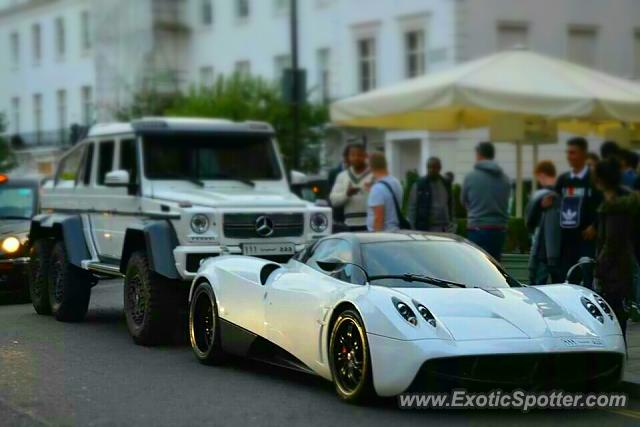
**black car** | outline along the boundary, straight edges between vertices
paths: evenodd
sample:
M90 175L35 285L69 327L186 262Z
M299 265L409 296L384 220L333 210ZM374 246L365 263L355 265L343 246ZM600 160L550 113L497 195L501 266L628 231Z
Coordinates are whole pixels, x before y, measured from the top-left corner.
M29 301L28 280L28 235L31 218L36 214L39 204L39 181L35 179L13 179L5 175L0 175L0 301L12 300Z

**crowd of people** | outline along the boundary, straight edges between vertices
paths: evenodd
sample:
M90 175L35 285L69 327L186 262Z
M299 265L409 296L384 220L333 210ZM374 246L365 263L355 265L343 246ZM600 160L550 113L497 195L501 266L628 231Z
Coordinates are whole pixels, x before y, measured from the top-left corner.
M591 286L595 283L618 317L624 331L630 313L640 317L640 180L638 172L639 155L610 141L603 144L599 155L589 151L588 143L584 138L576 137L567 142L566 156L571 170L559 175L553 162L545 160L535 165L534 175L540 188L531 195L526 211L525 223L532 236L529 268L531 285L563 282L573 265L596 260L595 279L588 269L582 269L581 283ZM403 187L399 180L389 174L385 155L379 152L368 154L365 145L349 144L343 154L343 163L329 173L330 199L337 230L378 232L405 229L436 232L455 232L457 228L452 173L442 174L442 161L435 156L427 160L427 174L416 181L409 190L407 216L403 214ZM495 146L489 142L481 142L475 148L476 160L473 170L465 178L461 188L460 201L467 211L467 238L500 262L508 231L511 182L495 159Z

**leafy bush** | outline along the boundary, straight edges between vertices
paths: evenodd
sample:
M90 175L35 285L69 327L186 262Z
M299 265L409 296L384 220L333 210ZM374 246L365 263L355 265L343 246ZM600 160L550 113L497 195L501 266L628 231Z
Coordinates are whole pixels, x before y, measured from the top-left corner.
M210 86L193 87L188 93L163 94L151 91L142 91L135 96L133 104L121 112L120 117L126 119L148 115L166 115L186 117L222 118L238 121L252 120L268 122L274 127L285 162L290 167L294 148L293 122L290 105L282 99L281 91L278 85L257 77L235 74L229 77L221 76ZM324 136L324 126L329 120L328 108L322 104L306 104L300 107L299 147L301 162L300 169L307 171L315 171L319 166L319 144Z

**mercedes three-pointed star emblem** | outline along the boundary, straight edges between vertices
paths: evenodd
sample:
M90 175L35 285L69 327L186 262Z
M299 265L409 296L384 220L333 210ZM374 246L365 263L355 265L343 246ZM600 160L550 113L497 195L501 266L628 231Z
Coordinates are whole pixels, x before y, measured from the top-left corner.
M257 218L255 222L255 229L257 234L261 237L270 237L274 232L274 225L272 220L268 216L264 215Z

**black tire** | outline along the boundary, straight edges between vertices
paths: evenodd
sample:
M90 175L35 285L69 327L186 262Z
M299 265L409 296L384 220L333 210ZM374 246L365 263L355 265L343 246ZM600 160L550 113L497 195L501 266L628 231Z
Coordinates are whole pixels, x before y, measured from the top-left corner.
M333 323L329 344L329 351L328 355L334 384L337 395L342 400L349 403L364 403L376 397L373 385L370 353L364 325L358 313L350 308L339 314Z
M206 365L218 365L223 363L227 359L227 355L222 349L220 334L220 325L216 300L211 285L205 281L198 285L193 294L189 308L189 335L192 349L194 354L199 361Z
M52 315L59 321L68 322L78 322L84 319L88 310L90 300L91 288L91 282L89 273L75 266L70 263L67 255L65 246L63 241L58 241L54 244L51 256L51 261L49 267L48 296Z
M135 251L128 261L124 284L124 307L126 320L129 332L135 343L139 345L148 346L171 342L173 338L173 332L179 321L179 293L174 283L150 270L147 254L143 251Z
M43 315L47 315L51 314L51 308L49 299L48 286L49 270L51 254L53 245L51 241L46 239L42 239L34 242L30 250L29 294L34 308L37 314Z

